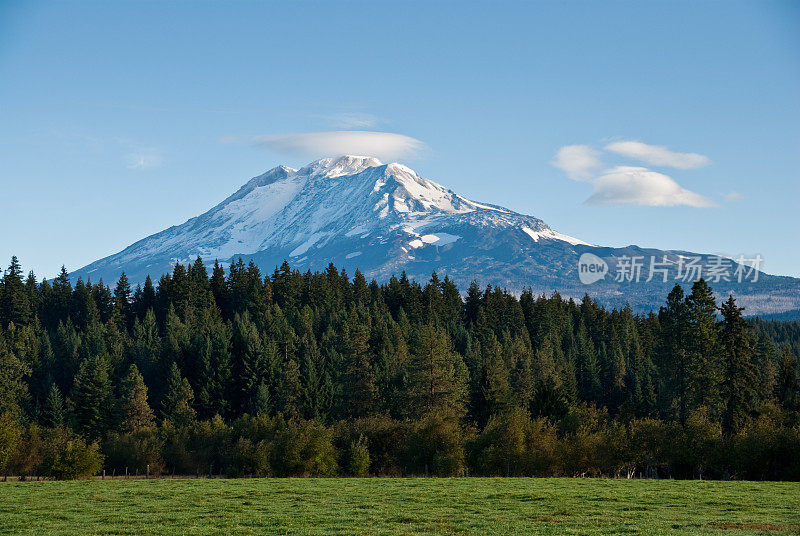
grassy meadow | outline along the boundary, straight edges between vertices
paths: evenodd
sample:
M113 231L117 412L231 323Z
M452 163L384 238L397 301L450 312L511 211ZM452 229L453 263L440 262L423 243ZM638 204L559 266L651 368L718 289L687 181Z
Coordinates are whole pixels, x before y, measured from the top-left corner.
M8 482L0 484L0 532L18 534L273 534L597 534L606 533L653 534L798 534L800 530L800 483L649 480L488 478L360 479L178 479L48 482Z

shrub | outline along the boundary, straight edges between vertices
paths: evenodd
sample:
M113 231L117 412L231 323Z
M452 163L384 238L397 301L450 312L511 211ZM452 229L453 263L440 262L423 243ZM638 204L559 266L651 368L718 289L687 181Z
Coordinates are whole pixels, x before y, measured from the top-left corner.
M12 459L22 434L22 430L16 419L11 413L6 411L0 414L0 472L4 477L10 468Z
M24 431L21 437L11 462L13 472L21 477L32 476L38 473L43 460L44 443L42 437L42 430L37 424L30 424Z
M104 444L104 451L106 455L106 468L120 474L127 468L129 472L135 472L141 474L146 474L148 466L151 475L158 475L163 472L164 464L161 453L164 443L163 439L155 428L148 427L124 434L110 433Z
M96 442L87 444L86 440L69 429L61 427L49 430L46 436L41 471L41 475L53 477L60 480L88 478L96 474L101 470L104 458Z
M379 415L350 421L340 421L336 427L336 446L343 452L348 452L351 444L363 438L367 446L372 474L384 476L398 476L402 474L401 462L404 455L404 444L411 431L411 423L404 421L396 421L385 415ZM342 461L346 467L346 460Z
M227 470L227 474L232 477L241 476L255 476L262 477L271 476L272 472L270 464L270 457L272 449L272 443L264 440L254 442L248 438L240 437L233 446L229 465Z
M457 420L435 413L430 413L414 425L413 431L407 442L406 459L407 473L442 476L454 476L463 474L465 467L465 456L463 445L462 431Z
M338 469L336 451L333 445L331 431L316 421L308 421L301 419L292 419L278 433L272 457L272 466L278 476L330 476L335 475Z
M370 456L366 440L361 436L356 440L351 442L347 454L347 471L350 476L363 477L369 475L370 463Z

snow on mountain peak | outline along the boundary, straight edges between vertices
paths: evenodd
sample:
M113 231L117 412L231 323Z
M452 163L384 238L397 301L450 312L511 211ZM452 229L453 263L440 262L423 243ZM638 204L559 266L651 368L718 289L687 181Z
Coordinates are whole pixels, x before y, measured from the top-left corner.
M250 180L226 200L202 215L137 242L116 255L98 262L112 262L116 265L141 263L147 265L153 257L186 262L198 256L210 261L214 259L225 260L240 255L266 255L323 262L315 256L331 257L331 251L353 247L353 241L362 241L357 251L382 251L381 255L396 256L409 260L428 251L455 247L477 232L502 232L523 238L524 247L536 247L539 238L577 244L582 242L554 232L543 221L496 206L474 202L433 181L422 177L409 167L396 163L384 164L374 157L348 155L320 159L297 170L284 166L277 167Z
M579 282L575 271L582 253L593 252L602 258L621 258L647 252L664 256L676 253L630 247L614 249L595 246L551 229L543 220L502 207L474 202L398 163L384 164L372 157L350 155L319 160L296 170L282 165L251 179L223 202L201 215L136 242L121 251L78 270L73 276L114 281L124 269L131 282L142 282L148 274L156 278L171 271L176 263L187 264L199 256L205 261L226 263L240 257L267 273L286 259L301 270L322 270L331 262L352 272L356 267L368 278L384 280L403 271L420 281L433 271L447 275L464 288L473 280L516 289L536 287L539 291L563 290L569 295L583 295L588 289ZM636 285L638 293L623 292L610 280L599 295L612 300L639 296L639 304L651 305L665 294L657 285ZM765 275L765 288L751 291L751 303L774 292L789 308L800 308L800 296L795 283L770 283Z
M306 173L312 176L316 176L320 175L331 178L347 175L353 175L371 167L377 167L383 165L381 161L374 157L351 155L343 155L345 156L324 158L311 163L299 170L302 173Z

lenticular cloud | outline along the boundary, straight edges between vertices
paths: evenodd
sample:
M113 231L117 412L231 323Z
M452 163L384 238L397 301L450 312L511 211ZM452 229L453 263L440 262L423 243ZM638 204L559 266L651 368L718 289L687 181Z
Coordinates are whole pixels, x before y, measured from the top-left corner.
M328 156L337 156L345 154L368 154L387 160L417 157L425 147L424 143L414 138L396 133L367 131L331 131L292 134L257 136L253 141L256 146L264 147L276 152L297 156L314 158Z

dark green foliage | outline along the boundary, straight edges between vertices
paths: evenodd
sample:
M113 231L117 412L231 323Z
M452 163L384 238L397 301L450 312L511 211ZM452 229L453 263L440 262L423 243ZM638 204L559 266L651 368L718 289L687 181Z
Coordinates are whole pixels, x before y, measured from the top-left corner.
M278 431L272 456L272 466L277 476L331 476L336 474L338 470L335 450L333 446L331 432L318 422L299 419L291 419L282 429Z
M81 436L76 434L68 428L61 427L49 430L44 437L43 444L42 460L38 473L42 475L62 480L71 479L88 478L98 473L103 467L104 456L100 451L98 443L89 443Z
M57 386L52 384L43 405L41 412L41 424L47 427L54 428L62 426L65 420L65 414L63 398Z
M725 407L722 422L724 428L728 433L740 430L755 411L757 402L758 376L753 360L752 338L749 327L741 315L743 309L736 305L734 298L730 296L719 309L722 315L719 330L719 338L724 370L721 391Z
M190 385L187 379L182 377L178 365L173 361L167 381L166 393L162 400L162 409L161 413L164 418L179 426L185 426L194 420L195 416L195 411L192 406L194 398L194 394Z
M31 297L30 290L25 288L22 278L22 270L20 265L16 256L12 256L11 262L2 279L2 284L0 284L0 325L6 327L10 324L23 325L31 320Z
M676 285L658 314L635 315L630 308L608 311L586 296L580 303L558 296L513 295L499 288L470 285L464 300L450 280L434 273L424 286L402 274L381 285L357 272L352 280L331 265L323 272L298 272L285 263L265 278L253 264L236 259L227 270L215 263L210 275L200 259L160 277L158 286L148 278L134 292L124 275L112 291L101 282L71 282L65 268L54 281L38 283L32 273L24 282L19 262L14 259L0 282L0 413L5 416L6 468L64 477L88 475L103 452L107 470L201 474L260 475L401 474L586 475L632 475L673 477L798 478L793 443L800 420L800 329L797 324L745 319L732 297L718 308L711 288L700 279L688 296ZM55 454L48 438L64 452Z
M76 375L71 398L74 406L75 424L75 430L92 439L96 439L102 436L104 432L108 430L112 423L112 414L114 402L111 380L109 374L109 367L105 359L101 356L94 356L86 359L82 362Z
M357 477L361 477L368 476L370 467L370 456L366 441L362 435L358 439L350 442L347 452L347 461L346 466L347 474Z
M150 427L154 424L154 417L147 398L147 388L142 377L135 364L132 364L127 374L121 381L120 401L118 418L120 430L126 433L138 431Z

